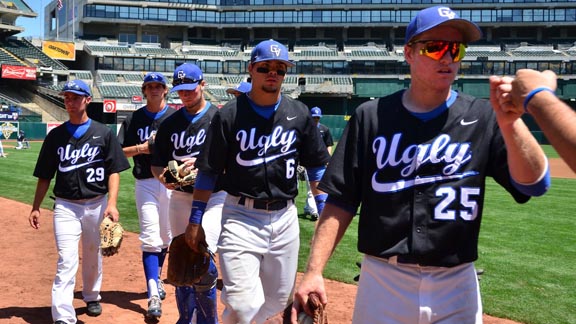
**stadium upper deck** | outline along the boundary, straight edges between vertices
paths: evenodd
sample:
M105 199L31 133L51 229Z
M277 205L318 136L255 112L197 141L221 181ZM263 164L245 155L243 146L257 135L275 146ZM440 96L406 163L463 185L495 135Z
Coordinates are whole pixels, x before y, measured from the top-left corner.
M272 37L291 46L307 42L325 41L336 44L341 51L345 43L373 41L396 45L402 42L407 24L416 11L431 5L448 4L463 17L479 23L484 32L484 42L496 44L524 41L534 43L576 42L576 2L555 0L158 0L154 1L90 0L64 0L64 9L56 10L56 0L49 4L46 11L47 18L55 17L58 23L47 31L47 37L55 38L59 32L60 37L91 39L105 37L128 43L144 42L161 43L165 48L172 41L203 41L218 44L226 42L247 46ZM73 2L76 11L71 10Z
M576 98L576 90L567 82L576 76L576 1L542 0L253 0L162 0L140 1L118 0L63 0L63 8L58 10L55 0L48 3L45 9L45 40L75 41L76 53L74 61L59 61L44 57L37 44L36 51L6 48L0 49L0 63L38 67L40 91L54 95L60 83L70 78L82 78L94 86L95 100L116 99L126 107L134 107L133 98L140 96L141 75L147 71L160 71L170 75L174 67L186 61L198 64L206 73L210 100L221 103L231 99L224 89L246 78L246 68L251 47L262 39L274 38L286 44L296 65L285 80L283 91L310 104L331 103L344 109L327 113L347 113L361 101L403 88L408 84L408 67L404 62L402 45L406 26L416 11L434 4L447 3L462 16L477 22L483 30L484 39L468 47L455 88L480 96L487 96L486 79L491 74L509 75L520 68L551 69L561 76L559 93L566 99ZM4 37L3 44L22 44L27 48L31 42ZM50 68L51 72L42 73L40 68Z

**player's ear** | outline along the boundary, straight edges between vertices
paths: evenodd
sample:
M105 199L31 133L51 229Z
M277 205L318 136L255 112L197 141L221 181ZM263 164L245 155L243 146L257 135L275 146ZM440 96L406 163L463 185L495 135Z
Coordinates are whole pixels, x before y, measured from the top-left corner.
M409 45L407 44L405 45L404 46L404 57L408 64L410 64L413 59L414 51L413 45Z
M86 99L86 104L88 104L92 101L92 97L91 96L87 96L85 97Z

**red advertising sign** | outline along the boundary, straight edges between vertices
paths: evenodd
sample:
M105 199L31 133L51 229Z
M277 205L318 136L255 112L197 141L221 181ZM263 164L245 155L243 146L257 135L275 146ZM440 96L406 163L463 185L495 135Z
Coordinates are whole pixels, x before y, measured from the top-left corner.
M131 102L136 104L144 102L143 101L143 97L139 95L134 95L132 96L132 100Z
M106 113L116 113L116 100L103 100L103 112Z
M13 79L32 80L36 80L36 68L34 67L17 66L7 65L2 65L2 78Z

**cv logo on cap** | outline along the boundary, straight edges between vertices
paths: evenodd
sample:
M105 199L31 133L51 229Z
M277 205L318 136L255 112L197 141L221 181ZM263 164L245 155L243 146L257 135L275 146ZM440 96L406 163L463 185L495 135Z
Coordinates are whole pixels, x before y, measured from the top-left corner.
M438 9L439 16L446 17L449 19L453 19L456 15L450 8L442 7Z
M274 44L270 46L270 51L276 55L278 57L280 56L281 52L281 48L278 46Z

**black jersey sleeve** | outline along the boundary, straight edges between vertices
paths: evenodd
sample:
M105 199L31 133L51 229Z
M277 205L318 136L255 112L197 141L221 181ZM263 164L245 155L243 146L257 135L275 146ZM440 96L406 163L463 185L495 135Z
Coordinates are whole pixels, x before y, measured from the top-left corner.
M320 132L318 130L312 118L307 114L306 125L302 142L302 148L300 151L300 164L305 167L319 167L327 164L330 159L330 155L328 153Z
M47 135L42 145L37 161L33 175L38 178L47 179L51 179L55 176L58 166L59 161L54 153L56 150L57 142L57 138L62 137L69 136L64 127L64 123L51 131Z
M222 174L226 166L227 159L233 158L228 149L229 141L225 134L225 129L230 135L232 126L230 123L225 124L221 114L227 114L228 116L227 120L234 120L235 110L229 108L232 106L227 106L216 112L212 119L210 126L208 130L203 148L195 164L198 169L207 172L218 175Z
M341 138L331 158L326 171L318 187L322 191L326 192L337 199L348 205L356 208L360 205L360 201L362 194L361 176L359 155L360 145L358 116L354 113L346 125ZM372 103L367 103L363 105L368 105Z
M115 134L108 128L105 126L108 131L107 147L106 164L107 174L118 173L130 168L130 164L124 154L121 146Z
M321 127L322 125L324 130L323 139L326 146L327 147L333 146L334 144L333 138L329 128L326 126L321 124Z

